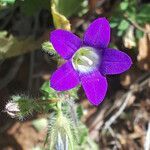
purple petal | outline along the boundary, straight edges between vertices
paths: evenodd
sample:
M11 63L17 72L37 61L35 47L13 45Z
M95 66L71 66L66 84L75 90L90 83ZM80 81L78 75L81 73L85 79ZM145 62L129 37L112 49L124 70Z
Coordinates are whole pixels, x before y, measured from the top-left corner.
M100 69L100 71L103 75L108 74L118 74L123 72L129 69L132 64L132 61L130 57L125 53L118 50L113 49L109 48L103 51L102 61Z
M110 39L110 27L109 23L106 18L100 18L98 19L97 19L93 22L91 24L88 28L86 32L85 31L84 40L84 44L89 45L87 46L92 46L96 48L106 48L108 46Z
M95 105L99 105L103 100L105 96L107 89L107 81L105 77L101 75L99 71L95 71L89 74L86 74L81 76L81 81L82 85L87 97L92 104Z
M74 70L72 65L70 61L69 61L64 64L53 73L50 79L51 86L50 84L50 86L56 90L59 91L69 90L69 89L73 88L79 84L79 78L77 72Z
M50 40L52 43L55 49L63 58L68 60L68 59L72 57L72 56L76 51L77 50L79 49L82 43L82 42L79 37L78 37L72 33L71 32L60 29L58 29L56 30L51 32L50 36Z

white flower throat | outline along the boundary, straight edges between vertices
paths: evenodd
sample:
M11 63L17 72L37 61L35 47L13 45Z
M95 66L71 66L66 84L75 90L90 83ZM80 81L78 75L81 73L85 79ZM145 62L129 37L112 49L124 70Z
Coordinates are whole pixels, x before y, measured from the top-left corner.
M76 53L74 54L72 58L72 62L74 69L82 73L92 72L91 71L93 70L99 65L100 61L100 56L97 54L95 49L91 47L80 47L82 48L78 49Z

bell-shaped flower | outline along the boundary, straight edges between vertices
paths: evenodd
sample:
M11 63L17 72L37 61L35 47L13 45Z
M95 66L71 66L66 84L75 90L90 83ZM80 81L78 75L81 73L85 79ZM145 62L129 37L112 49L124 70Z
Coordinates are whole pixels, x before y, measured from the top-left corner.
M84 34L83 40L82 40L71 32L60 29L54 30L56 31L51 32L50 39L55 49L67 62L64 64L53 73L50 80L51 87L58 91L62 91L71 89L80 84L82 85L88 99L93 105L99 105L103 100L107 91L107 82L106 75L119 74L129 69L132 63L131 58L125 53L118 50L111 48L107 48L110 41L110 27L109 23L106 18L99 18L92 22Z

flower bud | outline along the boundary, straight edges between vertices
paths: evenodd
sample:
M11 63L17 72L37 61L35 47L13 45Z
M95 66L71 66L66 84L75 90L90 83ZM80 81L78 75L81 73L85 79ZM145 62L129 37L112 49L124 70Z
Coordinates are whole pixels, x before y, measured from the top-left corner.
M7 112L12 118L17 117L17 115L20 111L19 107L17 102L16 102L11 101L7 103L5 107L5 112Z
M74 145L74 139L73 132L71 128L71 124L69 119L64 116L62 115L64 114L59 114L61 115L57 115L55 122L54 121L52 127L51 125L52 130L51 128L50 139L50 149L63 150L73 149Z

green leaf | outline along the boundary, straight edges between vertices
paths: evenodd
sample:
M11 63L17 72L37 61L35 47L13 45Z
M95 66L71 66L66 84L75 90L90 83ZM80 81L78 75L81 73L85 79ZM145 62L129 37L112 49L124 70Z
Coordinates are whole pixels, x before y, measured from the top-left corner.
M125 31L120 30L117 32L117 36L122 36L124 32Z
M119 25L118 28L118 29L122 31L126 30L129 26L129 22L125 20L122 20Z
M117 22L110 22L110 24L111 28L115 28L118 24Z
M79 119L80 120L84 113L83 114L83 109L82 105L80 105L78 106L76 112L77 110L77 114Z
M120 5L120 9L122 10L126 10L128 7L128 2L121 2Z
M86 126L82 123L80 123L78 130L79 138L78 136L79 140L78 138L79 144L80 145L81 145L86 142L88 135L88 130Z
M57 91L56 91L50 87L50 85L49 81L48 81L44 82L44 83L40 89L40 90L43 94L45 99L51 99L58 98Z
M54 0L54 2L56 5L56 10L61 14L67 17L67 18L73 15L79 13L77 12L82 12L80 11L84 8L82 7L87 7L87 3L85 6L85 1L87 0Z
M143 4L140 9L138 14L136 15L136 19L139 24L141 24L150 23L150 15L148 15L150 10L150 4Z
M142 31L138 30L136 30L135 34L137 39L141 39L144 35L144 33Z

